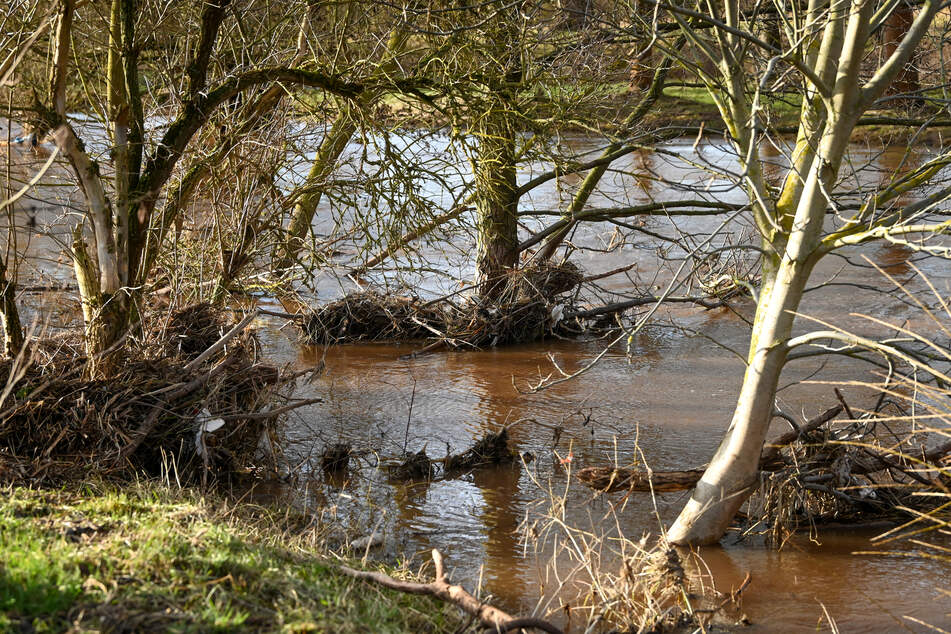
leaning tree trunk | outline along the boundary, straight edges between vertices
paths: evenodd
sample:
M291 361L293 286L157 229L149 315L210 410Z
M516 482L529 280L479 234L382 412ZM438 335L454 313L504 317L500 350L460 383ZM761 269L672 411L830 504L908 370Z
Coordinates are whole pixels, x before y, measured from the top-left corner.
M478 147L475 158L475 175L478 243L477 270L481 296L488 300L495 300L504 287L507 274L516 266L518 255L516 173L515 157L516 147L515 133L508 112L488 112L479 132Z
M325 138L321 142L318 153L301 189L302 193L295 203L286 233L276 250L276 269L280 271L290 268L303 248L305 239L310 230L325 187L324 181L333 173L338 161L357 129L350 102L341 102L341 108ZM390 78L399 68L399 57L404 50L408 39L408 31L397 27L390 34L382 60L376 74L383 78ZM374 91L361 97L358 107L367 108L385 93Z
M832 248L834 233L823 240L822 233L828 203L827 192L832 191L852 132L861 114L875 103L898 73L907 65L942 3L926 0L895 51L863 86L860 72L872 27L875 4L854 0L849 7L842 2L829 11L820 48L810 71L826 92L827 118L817 119L809 116L809 100L804 101L801 125L808 130L819 123L822 131L815 153L796 153L796 161L803 165L801 195L786 195L799 190L800 176L787 181L775 210L776 216L757 223L766 243L774 246L764 271L764 281L755 318L746 373L730 427L688 502L668 533L672 543L698 545L715 542L725 533L736 512L749 495L758 475L759 456L771 421L776 390L786 358L795 316L812 269L823 253ZM727 79L736 79L730 59L745 45L734 41L734 50L724 55L721 66ZM725 122L738 131L748 124L746 118L730 117L729 108L721 107ZM740 15L738 2L729 2L726 22L736 25ZM711 87L711 95L720 102L740 99L742 92L735 90L725 98ZM813 134L801 130L800 140L808 140ZM796 210L791 217L785 213L787 208ZM854 223L864 220L856 215Z
M318 153L307 176L302 192L293 209L290 222L282 244L276 266L277 270L286 270L291 266L303 247L324 191L324 180L335 171L337 162L356 131L356 125L347 107L343 107L320 145Z
M771 421L778 382L785 363L795 318L813 267L820 257L821 235L827 202L826 193L831 187L856 118L853 110L829 127L810 166L796 210L792 231L777 265L767 261L751 338L747 368L731 423L713 458L687 504L667 534L672 543L696 545L714 543L723 536L739 508L751 493L759 475L759 459Z

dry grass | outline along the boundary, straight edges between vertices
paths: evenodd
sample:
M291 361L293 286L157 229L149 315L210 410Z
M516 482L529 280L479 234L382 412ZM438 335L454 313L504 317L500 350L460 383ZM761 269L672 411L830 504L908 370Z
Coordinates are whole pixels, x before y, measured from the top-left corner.
M742 587L729 595L717 592L702 561L690 551L674 547L668 542L661 525L656 535L645 533L639 538L629 537L621 528L620 507L609 506L603 517L593 519L589 528L573 525L565 514L570 484L558 492L535 481L546 494L532 517L523 522L521 532L526 548L534 551L537 558L548 561L545 580L546 594L570 603L570 625L579 631L656 632L687 632L719 625L742 625L746 617L739 612Z

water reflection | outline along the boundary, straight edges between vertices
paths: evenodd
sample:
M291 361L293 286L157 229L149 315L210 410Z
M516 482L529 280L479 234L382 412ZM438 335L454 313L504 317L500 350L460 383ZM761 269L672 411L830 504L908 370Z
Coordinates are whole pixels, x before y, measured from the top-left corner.
M527 393L525 387L554 372L548 353L566 373L577 372L601 351L602 342L550 342L481 352L440 352L409 361L399 359L414 346L344 346L329 348L303 345L276 319L260 335L270 361L303 369L325 364L327 371L300 385L298 397L322 396L326 403L302 409L288 422L289 461L307 463L326 445L345 440L369 456L394 456L426 447L432 457L440 457L447 446L458 452L486 433L510 423L513 448L539 456L530 466L483 470L461 479L405 486L388 484L369 458L344 492L317 476L307 483L310 505L352 507L356 525L369 530L384 518L402 554L439 548L448 554L455 579L473 588L481 577L486 590L515 612L531 611L541 593L534 560L523 557L515 528L542 495L532 478L564 488L566 475L553 451L564 457L571 448L575 467L646 461L654 469L691 468L708 461L730 417L744 365L730 350L745 351L749 326L728 311L675 307L659 311L655 325L636 334L629 347L610 351L601 363L574 380L539 393ZM821 602L849 630L893 625L894 588L902 588L908 612L947 620L932 600L934 580L948 578L947 564L914 560L898 564L848 554L867 547L867 535L824 538L821 549L803 541L781 554L748 546L703 551L723 588L738 584L749 570L755 579L745 598L752 619L776 630L815 627ZM615 165L617 170L590 202L593 207L656 199L676 200L697 192L684 192L677 184L710 184L710 197L736 202L744 198L727 179L715 178L668 156L634 153ZM881 294L852 287L829 287L808 294L802 311L849 329L869 325L845 314L851 311L881 312ZM657 530L658 522L671 520L684 502L684 493L633 497L619 513L618 523L629 536ZM637 236L627 247L608 253L579 254L578 262L591 273L635 263L649 280L658 274L653 240ZM826 408L833 396L828 385L794 385L780 394L779 405L794 415L811 416ZM599 522L611 499L594 500L587 490L571 489L566 502L566 518L580 525ZM18 240L34 240L37 265L60 280L71 280L68 261L54 261L59 245L18 231ZM877 158L856 149L863 161L879 161L881 173L863 173L864 185L877 187L883 178L913 168L922 158L904 159L886 152ZM889 245L851 250L851 256L869 255L893 274L907 275L907 248ZM879 286L881 278L870 269L839 270L840 263L831 259L818 267L815 278ZM438 245L420 247L440 268L467 273L467 250L441 255ZM838 359L823 369L823 380L864 378L868 368ZM34 213L37 224L66 224L62 210L75 202L57 199L63 207L18 208L17 213ZM559 208L562 192L553 183L522 201L526 207ZM579 244L601 244L614 228L605 222L581 227L574 239ZM339 295L350 288L329 273L320 279L314 301ZM677 222L684 231L697 234L712 231L720 220L700 218ZM701 148L706 162L730 164L730 149L711 143ZM819 362L793 365L783 378L787 383L812 374ZM330 234L336 219L325 200L315 230ZM928 271L944 289L950 277L946 263L932 263ZM691 140L675 140L668 148L697 159ZM422 294L440 288L426 273L418 286ZM736 221L730 240L750 229L748 221ZM622 279L613 290L631 291L631 281ZM436 184L429 184L425 195L439 196ZM779 166L786 159L763 150ZM348 502L344 494L371 500ZM747 317L752 306L739 304Z

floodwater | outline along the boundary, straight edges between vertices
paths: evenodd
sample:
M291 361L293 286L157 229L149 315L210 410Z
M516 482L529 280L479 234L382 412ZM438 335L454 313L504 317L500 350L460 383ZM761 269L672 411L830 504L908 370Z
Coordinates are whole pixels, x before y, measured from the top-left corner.
M351 538L376 531L386 536L383 550L370 555L393 561L411 558L417 567L434 547L446 554L454 579L513 612L551 614L560 621L574 599L570 587L559 592L547 567L558 549L554 542L525 545L518 527L545 516L549 489L565 495L564 520L569 524L609 535L617 529L634 540L671 522L686 500L688 493L633 494L620 506L620 494L597 497L570 479L570 471L586 466L645 464L656 470L694 468L708 462L729 420L742 375L751 304L739 301L735 309L661 308L646 327L608 350L600 362L573 379L534 393L531 388L546 377L579 371L604 351L607 341L549 340L535 344L472 352L438 351L407 360L414 345L349 345L325 348L301 344L297 331L277 319L261 319L259 333L269 361L301 370L324 364L325 371L300 385L295 396L324 398L324 403L298 410L288 419L285 455L302 476L277 490L290 502L318 513L331 507ZM939 590L951 587L951 565L922 557L878 557L853 553L870 550L874 531L843 530L793 538L780 552L730 535L721 546L700 551L720 591L738 587L748 572L753 580L743 594L742 610L754 624L747 631L796 631L828 629L831 618L843 632L929 631L908 617L946 628L951 622L951 600ZM834 283L808 295L801 312L863 334L883 332L860 314L933 329L912 308L854 284L884 287L890 283L870 267L845 267L838 258L828 258L813 278ZM707 184L710 199L738 201L741 193L694 167L660 155L633 155L619 163L592 206L686 197L676 185L691 182ZM378 463L424 447L432 458L460 451L503 426L509 426L512 447L532 459L529 463L481 470L462 477L406 485L387 482ZM831 386L817 381L872 380L868 367L839 357L827 361L805 360L790 364L777 405L795 418L806 419L836 404ZM648 234L635 234L617 248L580 252L575 260L589 275L636 262L633 275L608 279L605 289L620 293L667 284L677 263L658 265L657 244ZM848 255L855 262L863 255L920 292L924 286L907 264L911 253L899 245L854 248ZM318 469L320 451L337 442L350 442L359 456L348 483L326 482ZM460 278L471 277L468 236L460 235L458 249L447 254L429 246L428 258ZM721 220L651 218L644 226L656 233L717 231ZM731 161L728 152L714 144L695 146L691 140L671 142L667 148L711 165ZM584 227L572 240L580 246L603 247L617 243L616 227L601 223ZM401 282L423 294L435 295L452 288L450 280L428 274L403 274ZM869 163L864 178L875 179L896 169L894 154L876 155L857 147L853 154ZM558 208L563 194L554 182L523 200L523 208ZM34 271L54 277L68 275L55 248L47 246ZM922 262L920 266L945 297L950 277L946 262ZM329 272L318 282L314 298L327 299L349 287ZM737 219L716 240L737 242L749 233L749 226ZM328 235L337 219L325 203L314 230ZM847 399L857 407L868 405L870 394L859 387L843 387ZM786 423L777 418L772 433L785 432Z

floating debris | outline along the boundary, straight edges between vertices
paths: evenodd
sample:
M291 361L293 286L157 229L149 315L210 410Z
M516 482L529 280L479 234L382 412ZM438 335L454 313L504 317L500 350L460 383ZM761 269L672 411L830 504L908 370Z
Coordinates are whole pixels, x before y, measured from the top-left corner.
M488 433L468 450L460 454L450 455L445 460L444 467L447 474L474 469L481 466L506 464L513 461L519 455L508 447L508 433L506 428L502 428L498 433Z
M396 464L384 465L385 470L390 479L397 481L418 480L431 480L435 473L435 468L432 462L427 455L425 448L414 454L409 454L400 462Z
M339 443L328 447L324 451L321 455L320 463L322 469L326 474L337 475L348 470L352 448L349 443Z

